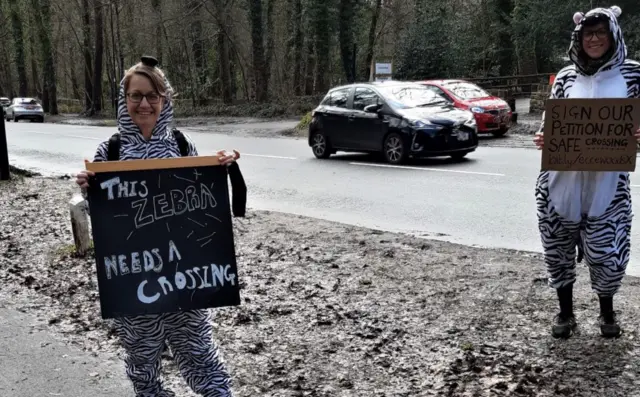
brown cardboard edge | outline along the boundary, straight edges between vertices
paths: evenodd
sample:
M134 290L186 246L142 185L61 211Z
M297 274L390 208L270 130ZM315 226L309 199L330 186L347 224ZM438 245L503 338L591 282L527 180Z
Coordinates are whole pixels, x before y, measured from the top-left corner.
M104 162L90 162L85 159L85 166L86 170L96 173L105 172L132 171L139 170L166 169L175 168L182 168L220 165L218 157L212 156L191 156L189 157L184 157L160 159L153 159Z
M583 106L587 104L591 104L595 101L601 102L626 103L640 108L640 98L549 98L545 100L544 117L542 121L543 129L542 129L544 145L547 145L550 138L546 132L551 128L550 118L548 114L555 104L565 104L569 101ZM598 168L592 169L577 169L558 168L551 166L543 166L548 162L547 158L549 154L544 148L541 150L540 163L540 172L551 171L575 171L579 172L583 171L588 172L596 171L611 172L636 172L637 168L638 140L633 136L628 138L633 144L635 157L633 167L629 169L602 169ZM640 128L639 124L636 129Z

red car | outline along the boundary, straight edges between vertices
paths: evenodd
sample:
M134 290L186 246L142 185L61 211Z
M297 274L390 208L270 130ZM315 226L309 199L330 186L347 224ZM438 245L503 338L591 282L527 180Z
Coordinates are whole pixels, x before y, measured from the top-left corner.
M417 82L424 85L453 103L455 107L472 111L475 116L478 133L491 133L495 136L502 136L507 132L511 125L512 115L512 111L508 103L499 97L493 96L475 84L462 80L428 80Z

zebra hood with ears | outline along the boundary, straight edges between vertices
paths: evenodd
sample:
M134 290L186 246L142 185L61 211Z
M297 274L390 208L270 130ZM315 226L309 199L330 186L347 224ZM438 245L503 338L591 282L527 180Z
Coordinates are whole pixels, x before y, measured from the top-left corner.
M570 59L574 64L578 72L584 75L590 76L599 72L622 66L627 57L627 50L619 23L617 18L621 15L622 11L619 6L613 6L609 8L596 8L584 14L580 12L576 12L573 17L573 20L576 25L571 38L571 43L568 54ZM585 26L595 25L602 22L605 23L610 31L611 47L607 53L600 59L595 60L588 57L582 47L582 33Z
M144 138L140 129L133 121L127 109L125 86L126 77L121 80L119 89L117 119L118 132L120 136L120 151L119 160L126 160L177 157L181 156L177 140L172 132L173 114L172 94L173 90L166 76L162 74L167 95L163 102L163 106L149 141ZM108 155L108 140L100 144L94 157L94 161L107 161ZM196 148L189 135L183 133L188 144L188 156L198 156ZM157 61L151 57L142 57L142 62L134 67L142 64L156 69Z

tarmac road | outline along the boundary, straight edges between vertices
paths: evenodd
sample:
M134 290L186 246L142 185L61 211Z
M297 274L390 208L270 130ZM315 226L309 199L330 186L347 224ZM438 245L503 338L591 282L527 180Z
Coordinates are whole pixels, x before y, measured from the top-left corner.
M133 397L134 393L124 373L124 364L115 357L96 357L63 342L46 330L46 323L30 314L17 310L9 304L14 298L0 294L0 375L0 397L50 397L54 396L73 397Z

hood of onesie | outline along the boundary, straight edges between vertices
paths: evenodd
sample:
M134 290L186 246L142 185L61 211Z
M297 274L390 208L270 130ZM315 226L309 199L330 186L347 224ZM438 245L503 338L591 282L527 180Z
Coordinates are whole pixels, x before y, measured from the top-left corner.
M120 134L125 135L129 138L133 138L137 141L144 142L145 140L138 126L134 123L129 114L127 108L124 84L125 79L123 78L120 83L118 101L117 124ZM163 103L163 107L157 121L152 133L151 141L163 139L170 133L170 126L173 120L173 109L170 93ZM167 93L172 92L172 88L169 82L165 75L164 82Z
M578 12L574 14L573 20L576 25L571 38L571 43L568 54L570 59L575 65L578 72L584 75L590 76L602 71L608 70L623 64L627 56L627 51L622 32L618 20L622 12L619 6L613 6L609 8L596 8L586 13ZM583 50L582 45L582 35L584 27L598 24L603 21L608 26L612 45L608 52L601 59L595 60L589 58Z

